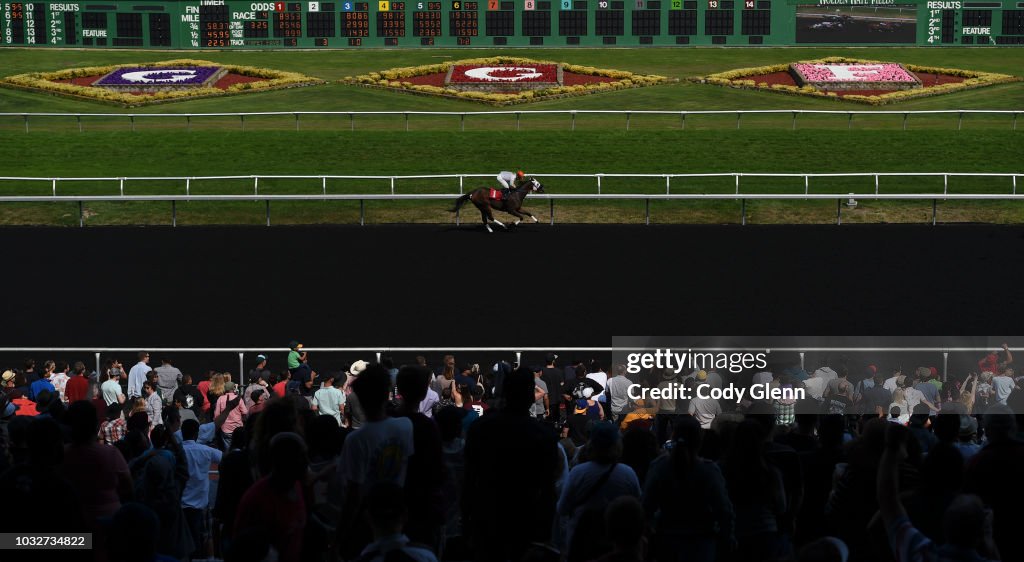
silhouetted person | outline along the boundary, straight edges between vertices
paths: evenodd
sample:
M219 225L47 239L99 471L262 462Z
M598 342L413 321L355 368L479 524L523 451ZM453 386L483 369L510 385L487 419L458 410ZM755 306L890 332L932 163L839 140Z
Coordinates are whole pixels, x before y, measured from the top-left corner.
M555 507L555 482L563 466L557 448L556 434L528 414L534 401L535 375L527 368L522 368L504 377L502 392L506 406L496 413L485 415L471 426L467 435L465 451L465 492L462 499L463 522L466 534L470 539L476 560L519 560L533 541L546 542L550 537Z

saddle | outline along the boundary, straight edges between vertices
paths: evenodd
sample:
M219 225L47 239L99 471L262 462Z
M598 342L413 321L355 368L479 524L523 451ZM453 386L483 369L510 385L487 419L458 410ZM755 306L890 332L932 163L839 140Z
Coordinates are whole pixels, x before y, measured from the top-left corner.
M489 189L488 199L497 201L501 201L505 199L508 195L508 189L504 189L500 190L493 188Z

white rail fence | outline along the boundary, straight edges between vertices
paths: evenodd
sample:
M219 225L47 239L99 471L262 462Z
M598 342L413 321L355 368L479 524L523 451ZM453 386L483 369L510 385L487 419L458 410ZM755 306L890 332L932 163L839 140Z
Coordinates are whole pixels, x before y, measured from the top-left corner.
M555 200L645 200L645 224L650 224L650 202L666 200L698 201L719 200L739 201L741 205L740 223L746 225L746 201L751 200L836 200L836 224L842 224L842 202L855 198L874 200L932 200L931 224L936 224L937 204L939 200L1022 200L1024 195L1017 195L1017 180L1023 173L895 172L835 173L731 173L695 174L535 174L545 178L591 178L596 180L596 193L548 193L530 195L531 201L545 200L549 201L549 224L555 224ZM93 202L139 201L171 203L171 226L177 226L177 202L206 201L222 202L233 201L264 202L267 226L271 226L271 201L360 201L360 225L365 225L365 201L370 200L452 200L464 193L466 178L494 178L492 174L448 174L411 176L325 175L284 176L280 175L142 177L100 177L78 178L0 177L0 187L6 182L46 183L51 187L51 195L22 195L0 196L0 203L66 202L79 203L79 226L85 226L84 204ZM811 178L863 178L873 180L874 193L810 193ZM939 193L881 193L881 178L943 178L943 191ZM741 178L787 178L803 180L804 193L763 193L741 192ZM664 179L665 193L602 193L602 178L645 179ZM424 193L404 194L396 193L396 180L458 179L459 192L450 194ZM672 193L672 180L702 179L727 178L733 180L735 193ZM228 195L192 195L192 181L252 180L253 193ZM948 180L952 178L985 178L1009 180L1006 193L951 193ZM260 180L320 180L320 194L274 194L260 191ZM328 193L327 180L389 181L390 193ZM118 185L119 195L58 195L58 185L67 182L112 182ZM179 184L184 190L183 194L131 195L125 193L126 182L157 181ZM461 216L456 212L456 224L460 224Z
M799 116L816 115L847 116L847 129L852 129L854 116L882 115L903 116L902 127L906 131L911 116L957 115L957 130L962 129L964 115L1001 115L1011 117L1012 130L1016 130L1018 117L1024 110L997 110L975 109L937 110L832 110L778 109L773 110L533 110L529 111L511 110L453 112L447 111L299 111L188 113L36 113L14 112L0 113L0 118L19 118L23 120L25 132L30 132L30 119L51 118L75 118L80 133L85 127L83 119L127 119L131 131L135 131L136 119L184 119L186 128L191 129L193 119L216 118L227 118L238 119L240 130L246 130L246 117L287 117L293 119L295 131L301 130L301 117L332 118L347 117L349 130L356 131L356 117L381 116L403 117L406 131L410 130L410 118L420 116L458 117L460 130L464 131L467 117L514 116L516 131L521 129L523 117L562 115L569 117L569 129L575 131L577 116L598 115L623 116L626 131L630 129L633 116L659 116L678 117L680 129L686 129L687 117L702 116L735 116L735 128L739 130L743 115L762 115L791 116L791 129L796 130Z
M329 347L303 347L304 351L315 353L358 353L373 354L378 362L384 354L407 353L503 353L514 354L517 363L521 362L523 353L610 353L618 351L650 351L651 347L643 348L598 346L594 347L561 347L556 345L549 347ZM101 371L101 359L103 355L131 353L144 349L149 353L169 353L238 354L240 376L244 384L246 355L253 357L257 354L277 353L283 355L288 349L271 347L261 348L174 347L170 348L153 347L0 347L0 354L64 354L81 353L94 355L97 373ZM992 347L771 347L764 350L776 353L798 353L800 368L806 368L805 361L807 353L916 353L941 355L943 380L947 377L949 353L974 353L983 354L992 352ZM750 347L700 347L701 352L743 352L755 349Z

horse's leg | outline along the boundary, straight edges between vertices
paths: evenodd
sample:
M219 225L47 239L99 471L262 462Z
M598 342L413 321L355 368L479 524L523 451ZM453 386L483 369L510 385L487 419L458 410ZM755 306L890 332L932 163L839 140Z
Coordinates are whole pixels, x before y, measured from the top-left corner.
M520 210L510 210L505 211L517 218L513 223L512 222L513 226L517 226L525 216L518 211Z
M531 213L530 212L525 210L525 209L520 208L518 211L523 214L532 218L535 223L539 222L537 218Z
M488 207L480 204L476 204L477 207L481 215L482 221L485 227L489 233L493 233L493 229L489 226L490 218L490 212Z

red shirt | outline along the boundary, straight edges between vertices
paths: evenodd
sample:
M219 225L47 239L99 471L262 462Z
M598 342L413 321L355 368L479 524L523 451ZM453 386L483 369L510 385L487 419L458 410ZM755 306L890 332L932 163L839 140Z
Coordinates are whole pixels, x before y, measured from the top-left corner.
M264 477L256 482L243 496L238 507L234 528L234 537L248 529L255 529L268 538L277 551L282 562L299 562L301 555L304 530L306 523L306 513L302 488L297 481L289 494L284 494L269 485L269 477Z
M274 392L277 397L281 397L285 395L286 389L287 381L282 381L272 386L273 387Z
M209 401L207 395L209 388L210 382L207 380L198 383L197 387L199 391L203 398L203 402L202 409L205 412L209 410L210 406Z
M65 386L65 396L69 404L73 403L80 400L88 400L88 380L86 377L79 375L75 375L68 380Z
M17 406L16 416L34 416L38 415L35 403L27 398L23 396L13 399L11 402Z

